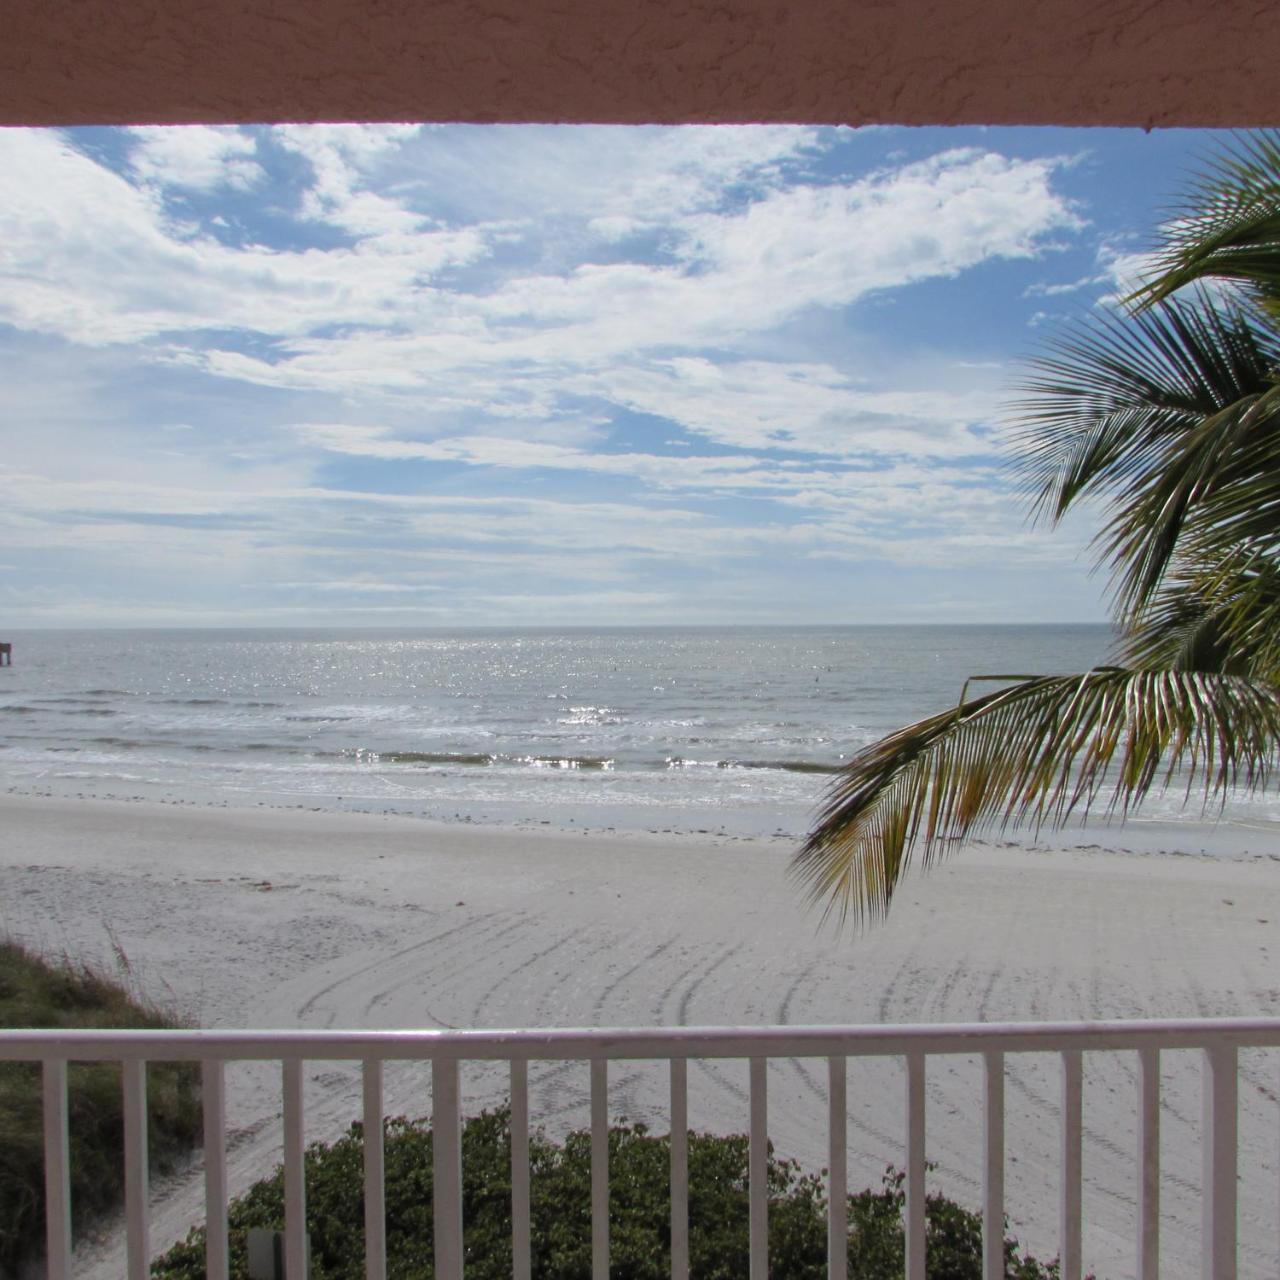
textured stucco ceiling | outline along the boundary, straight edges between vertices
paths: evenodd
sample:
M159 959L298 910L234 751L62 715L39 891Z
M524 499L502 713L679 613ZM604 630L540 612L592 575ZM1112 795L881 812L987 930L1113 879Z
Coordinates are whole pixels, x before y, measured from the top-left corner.
M8 0L0 43L0 122L37 124L321 120L609 121L614 122L744 121L1241 126L1280 122L1280 26L1275 5L1259 0L786 0L217 0Z

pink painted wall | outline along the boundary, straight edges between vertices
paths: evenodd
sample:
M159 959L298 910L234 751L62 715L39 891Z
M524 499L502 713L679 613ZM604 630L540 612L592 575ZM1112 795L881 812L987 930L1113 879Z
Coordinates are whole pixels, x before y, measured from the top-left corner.
M0 123L149 122L331 120L751 121L1187 125L1253 125L1280 122L1280 12L1263 0L793 0L209 0L7 0L0 12Z

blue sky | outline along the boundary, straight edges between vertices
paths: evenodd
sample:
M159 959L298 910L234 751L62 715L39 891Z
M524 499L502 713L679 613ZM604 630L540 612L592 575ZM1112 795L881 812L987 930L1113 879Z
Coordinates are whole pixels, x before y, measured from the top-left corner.
M127 625L465 625L936 621L1094 621L1104 617L1103 579L1090 574L1088 514L1057 531L1030 526L1001 465L1006 402L1021 359L1134 276L1155 225L1213 139L1204 133L1027 129L625 128L446 126L0 130L0 627Z

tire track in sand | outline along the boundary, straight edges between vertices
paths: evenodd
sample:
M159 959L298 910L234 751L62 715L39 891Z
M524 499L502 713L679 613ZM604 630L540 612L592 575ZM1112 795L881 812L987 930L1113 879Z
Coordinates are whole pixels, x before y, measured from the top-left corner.
M475 920L458 924L411 945L381 956L356 969L344 972L332 981L314 991L295 1011L295 1016L301 1023L324 997L332 994L356 979L422 950L450 937L474 927ZM481 922L499 913L491 913L480 918Z

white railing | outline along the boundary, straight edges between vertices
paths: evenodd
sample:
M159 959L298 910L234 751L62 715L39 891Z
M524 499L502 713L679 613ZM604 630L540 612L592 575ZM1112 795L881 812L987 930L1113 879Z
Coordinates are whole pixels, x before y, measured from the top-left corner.
M306 1265L303 1094L304 1060L353 1060L362 1063L367 1280L384 1280L386 1268L383 1149L383 1065L388 1061L431 1061L436 1275L443 1280L460 1280L463 1269L460 1068L463 1061L508 1061L510 1068L513 1251L515 1280L530 1276L530 1223L528 1062L582 1060L590 1063L592 1266L594 1280L609 1280L608 1064L611 1060L664 1059L670 1064L671 1274L684 1280L688 1268L687 1060L741 1058L750 1062L749 1188L750 1280L767 1276L767 1063L770 1058L828 1059L828 1275L836 1280L846 1276L846 1059L896 1057L905 1063L906 1280L925 1280L925 1067L929 1055L979 1054L983 1065L983 1280L1004 1278L1005 1056L1055 1052L1061 1060L1060 1255L1062 1280L1081 1280L1082 1054L1094 1051L1137 1053L1136 1276L1153 1280L1159 1275L1160 1052L1196 1049L1203 1054L1203 1276L1208 1280L1233 1280L1236 1275L1238 1056L1240 1049L1280 1047L1280 1019L1043 1024L899 1025L840 1028L816 1027L420 1032L46 1032L0 1031L0 1060L39 1061L43 1067L48 1277L68 1280L71 1263L67 1067L69 1061L117 1061L123 1064L128 1280L147 1280L149 1265L145 1063L195 1060L202 1064L208 1280L227 1280L228 1268L224 1066L228 1061L277 1060L282 1064L286 1273L303 1277Z

